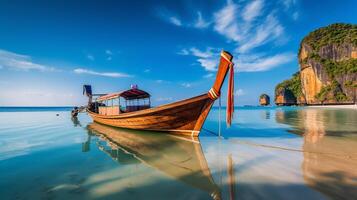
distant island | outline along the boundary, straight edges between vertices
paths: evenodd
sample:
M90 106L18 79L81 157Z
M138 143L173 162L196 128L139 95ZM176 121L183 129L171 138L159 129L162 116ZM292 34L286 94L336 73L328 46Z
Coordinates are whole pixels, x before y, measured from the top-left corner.
M277 85L275 89L275 103L278 105L321 105L352 104L356 103L357 83L357 25L338 23L323 27L318 29L310 33L302 40L298 54L300 68L298 72L293 75L291 79L285 80Z
M259 104L262 106L266 106L270 105L270 97L266 94L261 94L259 98Z

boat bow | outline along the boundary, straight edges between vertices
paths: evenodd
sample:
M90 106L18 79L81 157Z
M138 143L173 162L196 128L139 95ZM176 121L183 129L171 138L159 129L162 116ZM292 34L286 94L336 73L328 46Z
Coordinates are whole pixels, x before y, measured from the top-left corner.
M233 65L232 61L233 57L229 52L222 51L219 65L215 81L209 92L195 97L156 107L137 111L117 114L106 115L97 113L90 109L88 109L88 113L93 119L95 121L100 123L117 127L142 130L158 131L187 136L192 137L190 138L198 137L201 129L205 121L214 102L220 95L221 88L229 69L230 71L229 93L228 104L230 109L227 120L229 123L232 116L233 100Z

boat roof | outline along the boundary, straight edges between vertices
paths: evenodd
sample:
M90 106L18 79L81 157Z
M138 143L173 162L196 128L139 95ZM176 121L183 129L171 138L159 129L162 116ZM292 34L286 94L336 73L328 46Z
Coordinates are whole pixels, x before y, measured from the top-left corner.
M135 88L129 90L113 93L107 94L98 98L97 101L102 101L112 99L119 97L122 97L127 100L137 99L148 98L150 97L150 94L142 90Z

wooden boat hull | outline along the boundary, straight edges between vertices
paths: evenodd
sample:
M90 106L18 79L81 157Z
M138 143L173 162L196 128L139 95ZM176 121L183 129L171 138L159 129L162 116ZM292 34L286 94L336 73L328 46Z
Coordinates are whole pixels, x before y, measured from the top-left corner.
M167 132L168 133L193 137L198 137L205 120L214 102L220 95L220 91L228 71L230 69L231 82L233 82L233 65L232 61L233 57L229 52L222 51L219 65L215 81L208 93L188 99L168 104L153 108L114 115L99 114L86 109L95 122L117 127L141 130L146 130ZM230 97L232 99L232 91Z
M193 137L198 137L199 133L206 118L214 102L207 94L204 94L199 96L169 104L164 105L157 107L134 112L108 116L95 113L88 110L88 112L95 122L116 127L141 130L161 131L172 134L183 135Z

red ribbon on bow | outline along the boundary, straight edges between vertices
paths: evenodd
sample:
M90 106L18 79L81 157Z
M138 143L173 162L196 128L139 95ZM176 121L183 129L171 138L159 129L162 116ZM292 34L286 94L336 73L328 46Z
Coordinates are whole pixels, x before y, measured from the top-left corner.
M228 127L230 127L232 122L234 110L234 66L233 68L234 64L232 63L230 64L229 75L228 89L227 94L227 101L226 118L226 123Z

